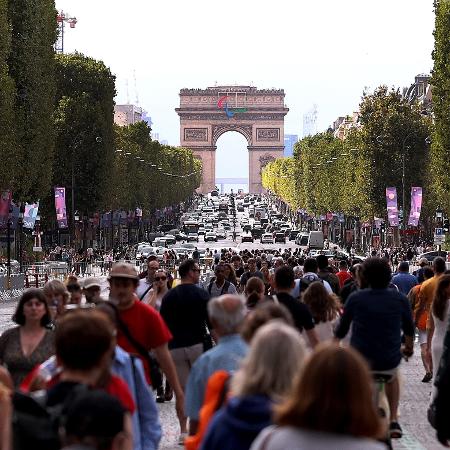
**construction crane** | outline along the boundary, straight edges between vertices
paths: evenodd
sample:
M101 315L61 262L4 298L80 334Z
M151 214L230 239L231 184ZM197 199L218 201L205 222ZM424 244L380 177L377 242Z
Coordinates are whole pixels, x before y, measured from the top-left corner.
M71 17L70 14L66 13L61 10L57 15L56 20L57 20L58 34L57 40L55 44L55 49L56 53L64 53L64 41L65 23L69 24L70 28L74 29L77 23L76 17Z

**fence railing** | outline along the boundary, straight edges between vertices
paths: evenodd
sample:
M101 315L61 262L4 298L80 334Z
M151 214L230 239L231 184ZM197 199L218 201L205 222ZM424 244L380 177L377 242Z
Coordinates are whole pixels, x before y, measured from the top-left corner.
M99 260L90 261L83 261L70 263L62 262L39 263L23 265L23 273L10 275L9 280L6 274L0 274L0 301L3 301L19 297L25 289L34 287L37 288L42 288L48 280L55 279L65 281L71 273L77 277L104 276L108 275L113 263L114 262ZM160 267L170 273L174 278L178 278L178 268L183 259L159 261ZM200 258L198 261L201 271L201 280L208 279L211 275L211 270L213 263L212 258ZM146 262L135 259L125 261L134 265L139 274L147 270L147 266Z

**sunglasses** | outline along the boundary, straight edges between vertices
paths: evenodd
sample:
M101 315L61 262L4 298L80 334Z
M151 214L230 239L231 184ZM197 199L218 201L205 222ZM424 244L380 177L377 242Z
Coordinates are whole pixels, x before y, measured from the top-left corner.
M165 276L161 276L163 277L155 277L154 280L157 281L166 281L167 279L167 277Z

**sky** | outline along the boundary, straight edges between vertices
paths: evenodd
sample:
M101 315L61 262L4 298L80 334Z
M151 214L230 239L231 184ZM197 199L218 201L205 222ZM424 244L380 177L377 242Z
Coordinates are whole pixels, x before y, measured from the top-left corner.
M174 110L179 104L179 89L184 88L203 88L217 84L251 84L260 88L284 88L286 96L285 101L290 110L285 119L285 133L302 135L303 117L316 104L318 112L317 131L325 130L339 116L350 114L357 109L363 90L371 90L382 84L400 87L409 86L417 73L430 73L432 65L434 17L432 0L280 0L276 1L258 0L169 0L56 0L56 8L76 17L78 21L75 29L65 29L65 52L77 51L104 61L116 76L117 103L137 103L147 111L154 121L153 130L172 145L179 145L179 118ZM225 133L218 142L216 172L221 177L245 177L248 170L246 140L236 133Z

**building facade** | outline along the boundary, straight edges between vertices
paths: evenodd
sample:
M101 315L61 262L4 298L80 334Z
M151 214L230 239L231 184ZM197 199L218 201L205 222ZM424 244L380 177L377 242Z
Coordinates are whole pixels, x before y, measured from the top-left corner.
M134 124L143 120L143 108L130 104L126 104L124 105L115 105L114 110L114 124L121 126L125 126Z

